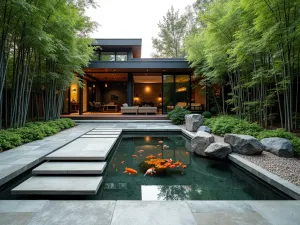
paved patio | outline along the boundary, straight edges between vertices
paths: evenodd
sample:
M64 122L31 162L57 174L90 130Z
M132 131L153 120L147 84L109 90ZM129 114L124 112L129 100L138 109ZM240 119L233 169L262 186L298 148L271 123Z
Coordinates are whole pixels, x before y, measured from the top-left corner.
M261 225L299 225L300 217L300 201L166 201L162 202L156 201L34 201L27 200L21 201L17 200L15 201L0 201L0 224L7 225L73 225L140 225L144 224L167 225Z

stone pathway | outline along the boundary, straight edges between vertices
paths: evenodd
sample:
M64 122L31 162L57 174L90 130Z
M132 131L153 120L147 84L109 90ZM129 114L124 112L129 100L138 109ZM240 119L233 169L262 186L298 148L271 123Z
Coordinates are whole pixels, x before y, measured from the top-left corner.
M45 159L50 161L44 163L32 171L33 176L28 179L10 191L15 194L56 195L96 195L101 184L103 179L101 175L107 163L99 161L105 161L122 131L120 130L111 129L109 132L104 129L94 129L70 143L59 149L53 153L49 154ZM100 131L104 134L98 135L93 135L95 131ZM112 131L119 134L113 136L109 133Z
M300 217L300 201L49 201L45 200L41 201L27 200L17 201L0 201L0 224L11 225L15 224L22 225L81 225L85 224L92 225L146 225L150 224L163 225L254 225L299 225Z

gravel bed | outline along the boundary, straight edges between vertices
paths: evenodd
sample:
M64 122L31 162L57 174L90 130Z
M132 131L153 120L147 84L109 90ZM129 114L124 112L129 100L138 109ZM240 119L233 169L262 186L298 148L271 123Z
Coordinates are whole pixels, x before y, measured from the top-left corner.
M269 152L264 152L260 155L249 156L243 155L238 155L257 165L275 174L284 179L285 179L298 186L300 186L300 158L287 158L279 157Z
M275 174L282 178L287 180L292 183L298 186L300 186L300 157L294 158L287 158L279 157L269 152L263 151L264 152L260 155L248 156L239 154L239 157L240 156L257 165L269 171L270 172ZM218 142L223 142L224 138L216 135L212 135L215 137L215 141ZM180 125L178 126L185 129L185 125ZM195 133L197 132L193 132L191 133Z

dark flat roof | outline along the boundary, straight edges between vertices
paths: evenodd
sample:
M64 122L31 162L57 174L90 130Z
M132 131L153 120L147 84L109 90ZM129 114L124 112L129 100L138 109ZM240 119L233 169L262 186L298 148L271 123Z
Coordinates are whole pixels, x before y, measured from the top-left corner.
M97 46L97 45L104 46L128 46L126 47L135 46L141 46L142 44L142 39L94 39L92 43L92 45Z

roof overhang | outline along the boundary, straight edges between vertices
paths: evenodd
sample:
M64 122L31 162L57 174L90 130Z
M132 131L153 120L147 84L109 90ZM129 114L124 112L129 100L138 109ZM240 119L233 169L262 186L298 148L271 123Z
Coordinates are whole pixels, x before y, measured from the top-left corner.
M91 61L89 65L85 70L87 72L91 71L92 72L117 72L115 71L124 72L161 72L161 73L169 71L170 72L187 72L191 73L193 70L189 65L188 61L184 60L172 60L168 59L154 60L146 60L140 59L142 60L122 61L112 61L114 62L106 61Z
M141 53L142 39L94 39L92 43L92 46L100 46L102 50L112 50L117 49L115 50L120 51L123 49L132 49L132 53L134 58L139 58L141 57Z

